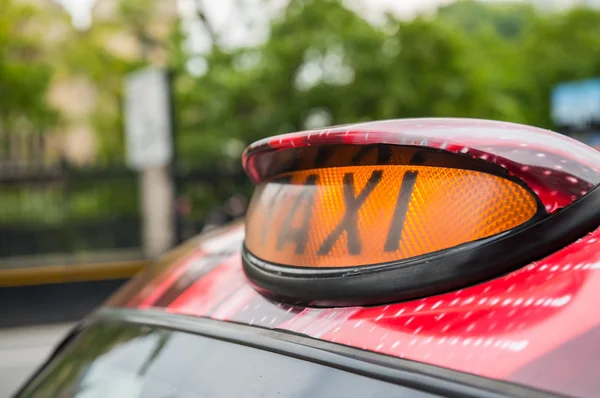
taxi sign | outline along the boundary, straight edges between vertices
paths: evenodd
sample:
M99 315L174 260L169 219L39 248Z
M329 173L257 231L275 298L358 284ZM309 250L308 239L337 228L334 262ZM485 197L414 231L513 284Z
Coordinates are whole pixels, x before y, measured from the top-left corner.
M244 168L257 185L246 218L246 233L242 255L245 274L258 290L280 300L307 305L362 305L410 299L444 292L509 272L567 243L583 231L594 227L589 214L600 212L596 205L600 175L594 166L600 154L591 148L555 133L513 124L482 121L464 121L466 128L455 128L462 123L453 120L453 130L444 131L444 119L379 122L285 135L264 140L250 146L243 156Z
M382 263L400 260L438 251L507 231L530 220L537 212L537 203L532 193L515 182L496 176L476 171L437 167L402 165L366 165L305 170L287 173L257 187L247 218L247 233L246 246L254 255L271 262L298 267L344 267Z

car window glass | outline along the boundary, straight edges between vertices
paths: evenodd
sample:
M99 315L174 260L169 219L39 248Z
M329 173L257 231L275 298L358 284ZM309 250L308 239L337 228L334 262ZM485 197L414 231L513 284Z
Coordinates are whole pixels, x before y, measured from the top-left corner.
M433 395L302 360L266 351L186 333L119 323L105 323L91 326L85 330L41 372L23 391L20 396L24 398L45 398L49 397L66 398L162 398L289 397L390 397L425 398Z

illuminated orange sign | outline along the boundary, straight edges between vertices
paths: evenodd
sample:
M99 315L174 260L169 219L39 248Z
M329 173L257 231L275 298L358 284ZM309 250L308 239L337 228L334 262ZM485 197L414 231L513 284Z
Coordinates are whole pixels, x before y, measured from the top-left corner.
M367 165L303 170L284 174L257 187L246 220L246 247L255 256L271 263L300 267L343 267L391 262L430 253L494 235L511 229L524 223L533 217L537 210L537 202L531 193L515 182L482 172L440 167L405 165Z

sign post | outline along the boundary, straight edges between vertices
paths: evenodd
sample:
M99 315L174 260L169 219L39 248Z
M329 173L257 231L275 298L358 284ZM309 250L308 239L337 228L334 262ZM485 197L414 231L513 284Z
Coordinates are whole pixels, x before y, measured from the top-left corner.
M174 184L170 168L173 157L173 126L171 102L171 90L169 74L164 68L148 67L129 74L125 82L125 99L124 104L126 147L126 161L129 167L139 172L142 225L142 242L144 254L149 258L156 258L170 248L175 242Z

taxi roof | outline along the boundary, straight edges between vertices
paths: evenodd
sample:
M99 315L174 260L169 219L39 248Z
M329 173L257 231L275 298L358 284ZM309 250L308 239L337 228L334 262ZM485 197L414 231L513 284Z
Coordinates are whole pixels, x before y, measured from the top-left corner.
M107 302L106 307L206 318L291 333L315 339L475 375L569 395L594 396L598 386L595 368L599 365L600 314L597 310L600 288L600 230L594 217L588 220L597 229L584 235L570 236L567 244L541 259L522 266L516 270L462 289L414 300L371 306L320 308L287 305L267 298L259 293L247 278L242 265L242 247L245 235L244 223L240 221L193 239L139 275ZM548 165L543 163L572 144L544 130L497 122L429 119L425 121L382 122L333 128L322 132L268 139L251 146L244 156L245 166L256 183L261 181L272 159L268 154L291 147L316 145L320 143L367 143L379 131L379 139L398 146L406 136L412 140L407 145L435 145L461 153L467 152L482 158L495 153L493 160L549 187L564 185L565 178L556 178L544 172L550 167L560 171L591 175L580 180L598 183L598 171L574 161ZM543 199L550 207L546 210L568 220L550 227L558 234L566 233L571 202L584 202L589 196L586 189L558 204L553 187ZM491 149L464 128L486 129L488 138L498 136L497 146ZM595 151L589 160L583 154L594 149L577 145L572 155L595 164L600 155ZM388 129L404 128L403 135L395 136ZM535 134L545 137L545 141L535 139ZM521 144L536 146L534 150Z
M293 307L267 300L252 287L243 274L239 249L244 237L243 224L239 222L187 243L183 254L173 261L165 261L141 274L106 304L110 307L121 307L142 310L157 310L292 332L318 339L473 374L571 395L590 395L597 386L594 369L600 364L597 353L600 336L600 313L596 311L600 286L600 228L553 254L509 274L462 290L406 302L368 307L316 308Z

